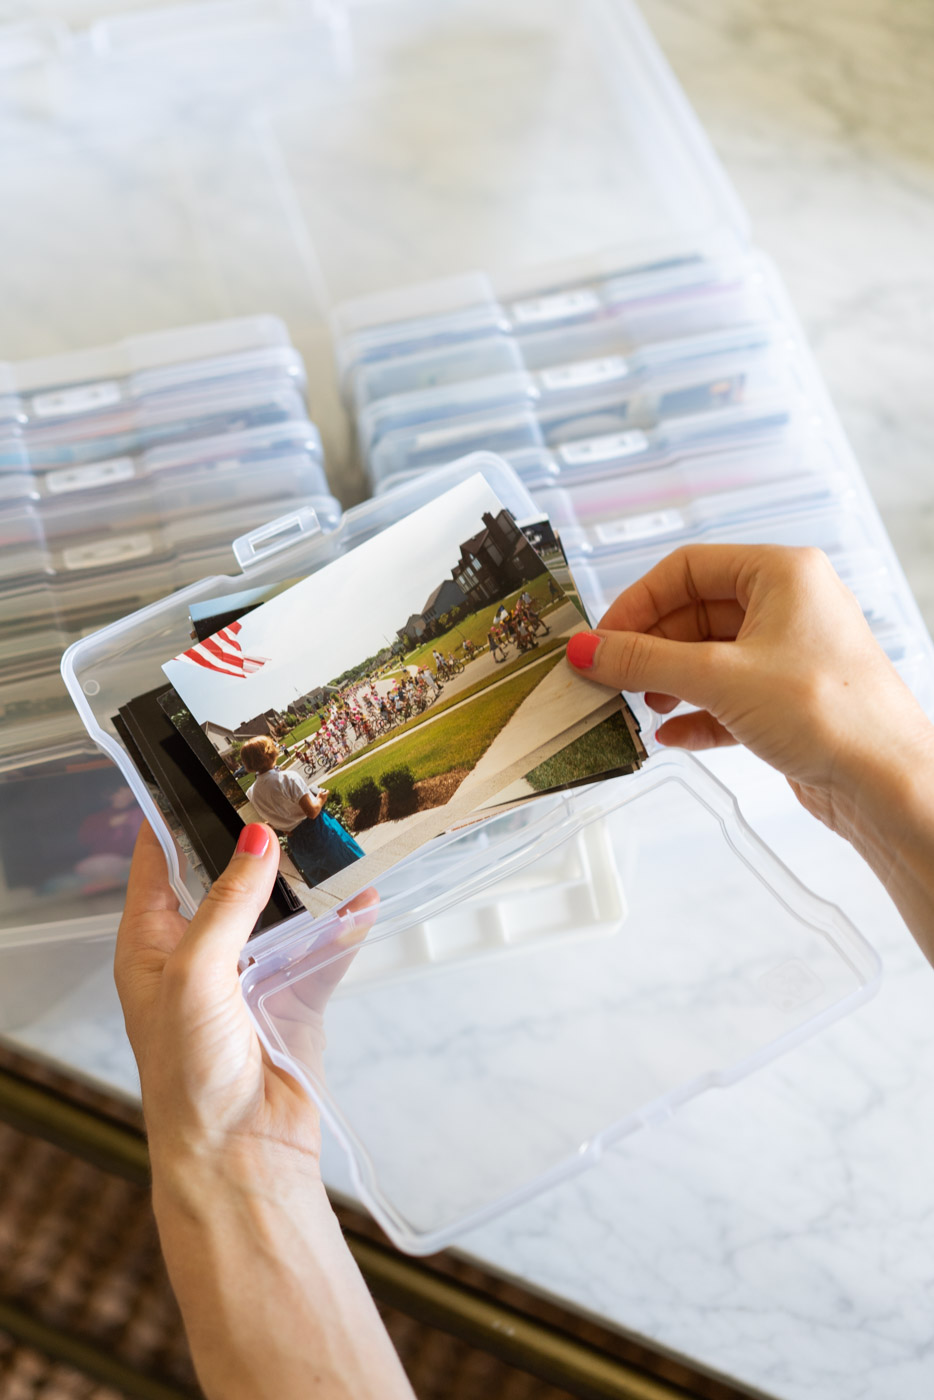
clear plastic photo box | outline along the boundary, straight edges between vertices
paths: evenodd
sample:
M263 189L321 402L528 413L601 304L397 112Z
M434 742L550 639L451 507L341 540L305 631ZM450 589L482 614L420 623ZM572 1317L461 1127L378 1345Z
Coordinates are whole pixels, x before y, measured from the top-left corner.
M270 1057L302 1080L347 1154L355 1189L393 1240L408 1251L431 1251L508 1204L595 1161L604 1147L664 1115L706 1088L731 1082L869 997L880 973L875 953L840 911L806 891L744 824L729 793L690 756L657 751L637 774L550 796L440 838L378 879L379 910L371 927L351 910L322 917L295 916L252 939L242 954L243 992ZM162 682L161 663L187 644L191 605L234 591L309 574L478 470L519 520L536 509L516 476L493 455L481 453L348 511L335 531L321 532L311 513L295 513L235 543L241 575L204 580L71 646L62 662L65 681L93 741L116 762L159 836L181 906L193 912L205 889L194 865L181 870L170 825L118 737L112 720L119 706Z

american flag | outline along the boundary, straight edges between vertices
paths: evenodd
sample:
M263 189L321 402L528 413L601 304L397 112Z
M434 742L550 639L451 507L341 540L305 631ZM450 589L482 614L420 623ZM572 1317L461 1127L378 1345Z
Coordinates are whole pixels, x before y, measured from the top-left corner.
M260 670L269 658L253 658L244 656L238 639L242 624L238 621L233 621L217 633L183 652L178 659L186 659L202 667L231 677L244 678Z

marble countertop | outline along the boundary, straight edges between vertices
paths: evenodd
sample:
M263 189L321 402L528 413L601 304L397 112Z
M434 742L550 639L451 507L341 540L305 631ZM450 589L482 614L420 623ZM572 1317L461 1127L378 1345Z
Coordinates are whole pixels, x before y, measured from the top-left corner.
M870 936L886 964L882 990L869 1005L729 1090L701 1095L670 1120L609 1151L593 1169L463 1238L464 1252L560 1302L666 1347L779 1400L926 1400L934 1388L934 979L873 877L845 847L798 810L783 783L740 754L717 755L715 769L738 793L746 817L808 885L841 905ZM832 0L820 7L790 0L778 12L757 0L644 0L643 9L750 213L756 244L773 257L785 279L929 626L934 622L934 568L928 547L934 532L934 128L934 15L903 0ZM18 1038L20 1043L133 1095L136 1079L105 957L94 977Z

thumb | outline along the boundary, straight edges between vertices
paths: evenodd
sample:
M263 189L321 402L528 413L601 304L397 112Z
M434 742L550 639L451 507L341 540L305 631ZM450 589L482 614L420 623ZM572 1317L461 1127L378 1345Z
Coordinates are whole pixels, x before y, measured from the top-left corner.
M576 671L590 679L618 690L664 693L705 709L714 703L715 695L722 687L723 669L732 660L728 644L713 642L681 642L641 632L605 630L577 633L567 644L567 658Z
M234 853L226 869L214 882L189 924L178 948L184 959L199 962L206 960L215 968L229 967L249 938L270 896L279 866L279 844L274 832L264 824L250 823L241 833Z

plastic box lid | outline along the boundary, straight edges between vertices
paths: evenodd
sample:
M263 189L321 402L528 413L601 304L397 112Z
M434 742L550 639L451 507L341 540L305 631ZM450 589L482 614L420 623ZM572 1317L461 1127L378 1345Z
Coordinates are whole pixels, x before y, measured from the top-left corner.
M672 264L746 241L744 213L635 6L625 0L402 0L319 5L216 0L211 4L154 5L119 15L90 3L71 24L47 19L0 29L0 107L11 136L0 162L6 199L2 235L0 356L10 360L80 349L92 334L100 343L225 316L279 315L308 367L326 450L349 494L360 490L328 332L330 313L348 299L388 293L428 278L450 279L448 305L461 306L475 270L482 269L494 297L512 305L568 280L605 279L638 264Z
M839 911L808 893L745 827L728 793L691 758L660 752L638 774L540 801L440 839L376 881L381 900L378 922L358 941L351 916L298 916L257 937L243 953L243 989L269 1054L305 1082L345 1149L360 1196L399 1246L417 1253L437 1249L468 1226L594 1161L608 1144L669 1112L705 1087L729 1083L868 997L880 971L874 953ZM71 646L62 673L91 736L119 765L162 842L181 907L192 910L204 889L193 867L182 873L170 831L114 730L111 715L130 697L159 683L161 662L188 638L188 606L217 594L309 573L478 469L519 518L534 506L517 479L495 456L481 454L352 509L330 535L312 531L300 514L286 518L236 544L245 578L206 580ZM320 1058L322 1015L328 1047Z

